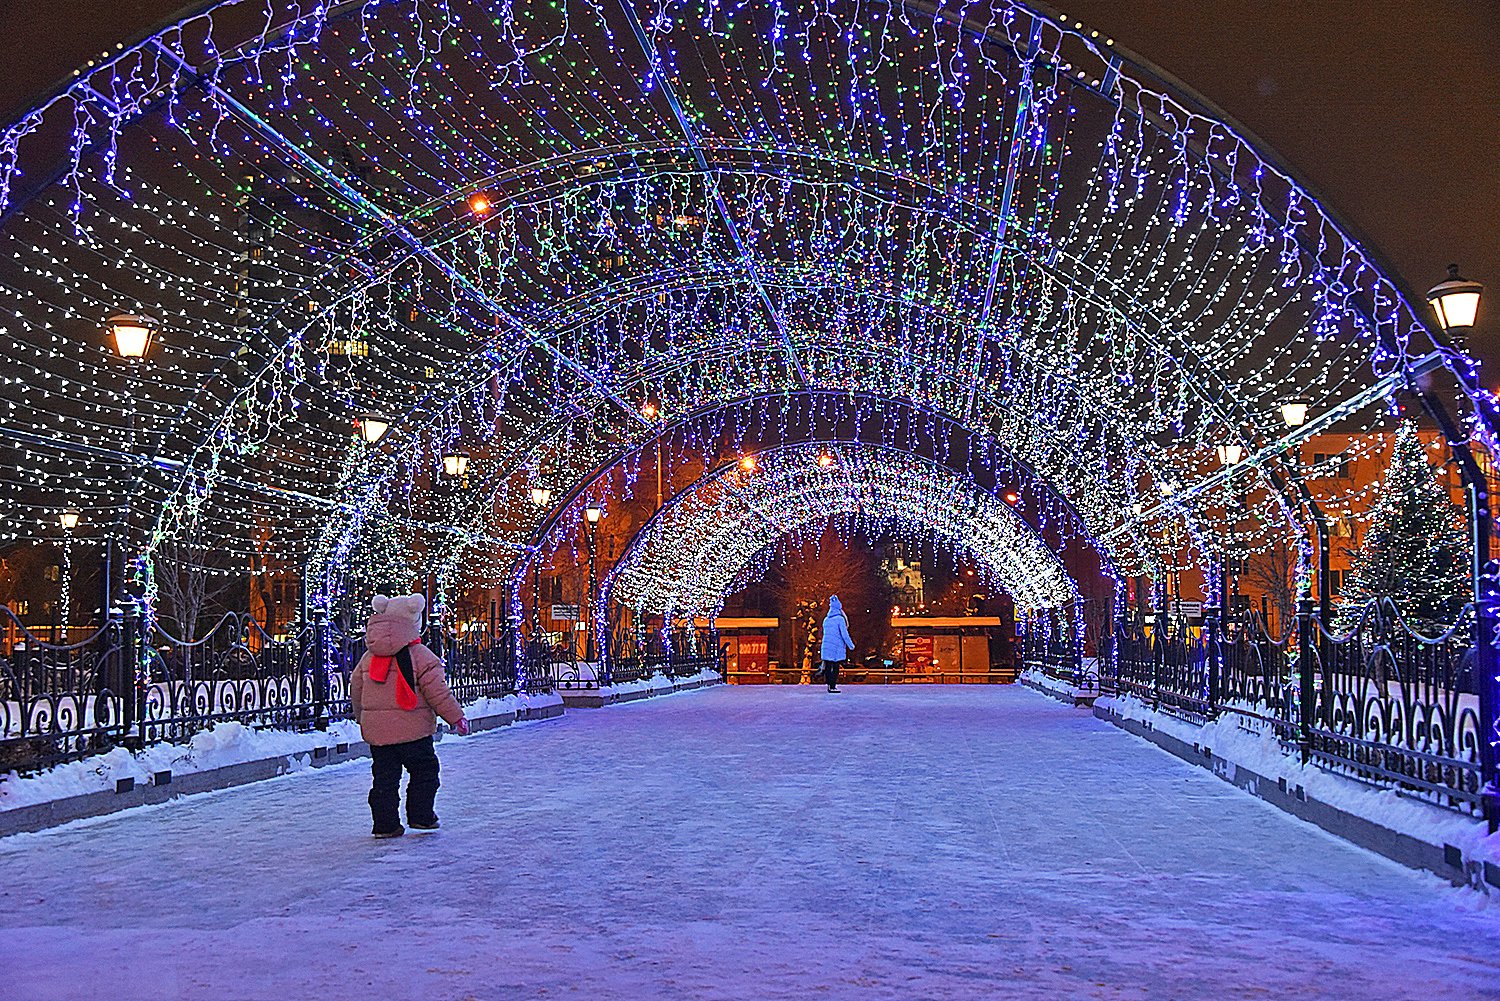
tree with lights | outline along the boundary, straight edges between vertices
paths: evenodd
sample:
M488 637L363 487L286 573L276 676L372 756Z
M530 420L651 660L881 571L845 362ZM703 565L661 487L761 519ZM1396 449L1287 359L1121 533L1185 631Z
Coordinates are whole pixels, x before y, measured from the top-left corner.
M369 515L360 529L360 538L350 558L348 584L349 591L356 599L357 606L362 607L374 594L401 595L410 590L415 573L412 557L412 541L401 525L388 512L376 510Z
M1467 541L1447 491L1436 481L1413 423L1405 420L1397 429L1393 450L1362 546L1356 551L1341 603L1339 628L1354 627L1368 602L1389 597L1411 625L1445 625L1453 623L1469 596Z

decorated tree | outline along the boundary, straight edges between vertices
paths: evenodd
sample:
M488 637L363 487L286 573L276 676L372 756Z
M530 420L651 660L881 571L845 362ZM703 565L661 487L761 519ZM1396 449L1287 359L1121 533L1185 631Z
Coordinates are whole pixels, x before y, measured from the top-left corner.
M413 540L409 531L385 510L376 510L365 520L355 549L350 558L348 587L358 609L362 610L374 594L399 595L410 591L415 581L416 571Z
M1470 595L1467 559L1467 543L1459 512L1435 477L1413 423L1406 421L1398 428L1391 460L1382 480L1362 546L1356 550L1344 591L1339 626L1348 628L1356 623L1364 607L1372 600L1389 597L1411 624L1428 626L1452 624Z

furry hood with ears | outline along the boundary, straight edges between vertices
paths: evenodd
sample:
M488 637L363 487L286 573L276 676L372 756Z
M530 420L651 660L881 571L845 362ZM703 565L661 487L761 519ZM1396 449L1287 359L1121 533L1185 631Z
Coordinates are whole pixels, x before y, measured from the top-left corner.
M426 605L424 596L419 593L394 598L378 595L372 600L373 613L367 623L365 637L366 648L375 656L393 656L406 646L415 641L420 641L423 615Z

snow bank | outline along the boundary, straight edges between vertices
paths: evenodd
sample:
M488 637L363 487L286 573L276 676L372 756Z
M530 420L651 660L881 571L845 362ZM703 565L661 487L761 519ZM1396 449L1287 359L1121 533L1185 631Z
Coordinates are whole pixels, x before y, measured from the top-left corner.
M1484 823L1402 794L1393 789L1376 787L1327 770L1314 763L1304 765L1297 756L1286 753L1270 724L1232 713L1200 725L1154 709L1134 695L1100 698L1095 705L1126 719L1149 722L1153 729L1189 743L1207 747L1217 756L1274 781L1284 779L1290 787L1301 785L1309 798L1367 820L1388 829L1436 845L1450 844L1461 849L1467 859L1500 862L1500 835L1488 836Z
M1028 668L1019 675L1021 681L1048 692L1064 696L1070 701L1073 697L1078 687L1070 682L1054 678L1040 671Z
M0 812L114 788L120 779L132 779L138 784L146 784L154 773L169 770L176 776L285 755L293 771L308 766L313 750L360 741L359 726L351 720L331 721L327 730L302 732L250 727L235 722L222 722L195 734L187 744L154 744L135 754L121 747L78 761L64 763L36 774L23 776L13 771L0 777ZM477 699L465 706L465 714L471 718L517 713L524 708L538 709L562 703L556 692ZM463 740L440 723L439 737L448 740Z
M675 687L698 683L723 680L716 670L706 669L693 675L677 678L658 673L638 680L599 688L597 692L604 696L612 695L617 696L642 692L659 693L672 691Z

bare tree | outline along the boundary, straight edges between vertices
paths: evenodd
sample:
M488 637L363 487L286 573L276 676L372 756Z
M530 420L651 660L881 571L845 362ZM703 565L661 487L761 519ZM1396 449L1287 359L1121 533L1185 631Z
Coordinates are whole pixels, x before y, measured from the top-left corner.
M1275 614L1275 623L1267 623L1267 628L1283 629L1295 610L1296 588L1294 579L1298 550L1294 543L1286 537L1276 538L1268 550L1257 554L1249 560L1247 577L1250 583L1264 593Z
M180 639L191 642L197 638L198 628L206 607L217 600L231 586L227 574L215 574L207 564L209 550L201 534L195 532L165 542L157 550L154 561L157 590L157 614L159 619L170 623L172 632Z

